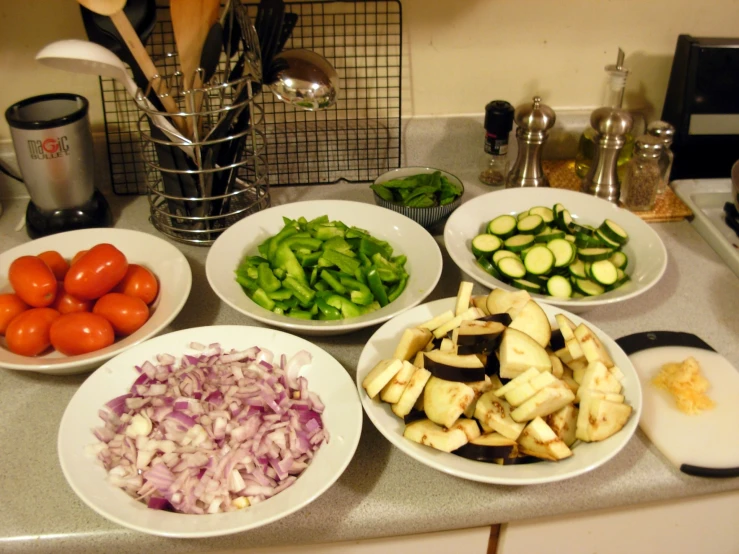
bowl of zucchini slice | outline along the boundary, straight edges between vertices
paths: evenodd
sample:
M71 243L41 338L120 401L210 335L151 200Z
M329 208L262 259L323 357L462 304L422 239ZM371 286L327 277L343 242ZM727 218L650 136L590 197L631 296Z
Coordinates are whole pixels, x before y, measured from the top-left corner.
M469 201L452 215L445 226L444 239L450 256L460 269L484 286L509 290L524 290L543 302L577 312L597 306L628 300L646 292L658 282L667 267L667 252L658 234L638 216L613 204L592 196L568 190L523 188L491 192Z

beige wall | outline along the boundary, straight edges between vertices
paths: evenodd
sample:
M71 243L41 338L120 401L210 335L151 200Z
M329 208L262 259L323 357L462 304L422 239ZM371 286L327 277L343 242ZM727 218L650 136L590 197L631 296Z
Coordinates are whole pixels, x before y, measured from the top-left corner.
M604 65L614 62L619 45L627 52L626 64L632 71L626 97L627 106L660 112L677 35L681 33L710 36L739 36L739 0L403 0L405 37L404 84L404 115L432 115L481 113L486 102L499 97L517 104L539 93L554 109L592 107L601 101ZM17 100L39 93L66 91L81 93L91 99L93 127L101 129L102 117L97 79L39 67L33 56L45 43L64 38L85 38L75 0L0 0L0 109ZM4 118L0 122L0 141L10 137Z

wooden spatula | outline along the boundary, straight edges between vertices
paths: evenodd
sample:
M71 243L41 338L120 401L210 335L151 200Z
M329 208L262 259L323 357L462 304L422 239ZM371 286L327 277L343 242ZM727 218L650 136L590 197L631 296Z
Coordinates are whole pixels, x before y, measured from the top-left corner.
M164 93L162 80L156 78L161 75L155 66L142 43L123 10L126 4L126 0L77 0L80 4L89 10L98 14L110 17L118 32L124 40L139 67L152 84L152 88L158 93ZM166 111L172 114L180 112L174 100L171 96L164 94L159 98ZM173 118L173 123L183 131L184 122L178 118ZM199 4L198 0L192 0L192 4Z
M170 0L170 12L174 36L181 70L183 74L183 83L186 90L202 87L202 80L196 72L200 64L202 48L211 27L218 20L220 5L220 0ZM203 100L202 95L189 95L189 111L199 112ZM192 138L196 118L192 118L187 122L188 134Z

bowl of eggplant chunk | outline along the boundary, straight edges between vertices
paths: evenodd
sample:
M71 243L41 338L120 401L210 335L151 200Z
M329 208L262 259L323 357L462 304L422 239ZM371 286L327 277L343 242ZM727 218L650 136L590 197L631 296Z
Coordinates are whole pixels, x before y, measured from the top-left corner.
M497 484L535 484L571 478L606 463L624 447L637 427L641 404L641 388L635 371L624 351L600 329L572 313L535 301L528 292L497 289L486 295L472 296L472 282L462 282L457 296L420 305L390 320L379 328L364 348L357 370L357 384L365 411L381 433L405 453L431 467L462 478Z

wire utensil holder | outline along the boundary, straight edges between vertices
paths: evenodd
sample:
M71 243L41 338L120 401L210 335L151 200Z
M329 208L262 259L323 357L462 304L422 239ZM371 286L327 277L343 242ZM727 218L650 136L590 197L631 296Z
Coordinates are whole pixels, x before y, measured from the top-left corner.
M261 86L247 62L248 50L240 46L239 51L222 53L220 67L211 78L207 79L202 68L197 69L196 79L187 79L179 70L175 54L168 54L158 61L164 69L175 68L173 73L161 72L138 97L137 103L141 111L137 124L144 161L151 222L159 231L180 242L198 245L210 245L231 224L270 205L263 109L259 101ZM143 99L165 96L174 99L180 111L176 113L162 112ZM184 83L208 81L198 88L187 88ZM244 10L240 16L247 12L239 5L235 5L234 11ZM240 45L246 45L249 41L239 41Z
M299 19L285 48L303 48L317 52L329 60L338 72L342 83L340 100L331 109L317 112L302 111L286 105L266 91L262 94L255 92L255 102L264 110L258 127L264 134L266 145L259 158L269 161L268 172L271 186L333 183L343 180L351 182L370 182L383 172L401 165L402 7L399 0L334 1L287 1L286 11L298 15ZM118 195L149 194L148 167L143 158L137 126L147 127L148 121L140 122L140 108L116 80L101 78L100 83L112 189ZM177 68L165 54L176 49L168 9L163 1L157 10L157 22L146 47L162 73L173 75ZM249 0L241 4L253 19L256 13L256 0ZM218 69L228 62L222 56Z

